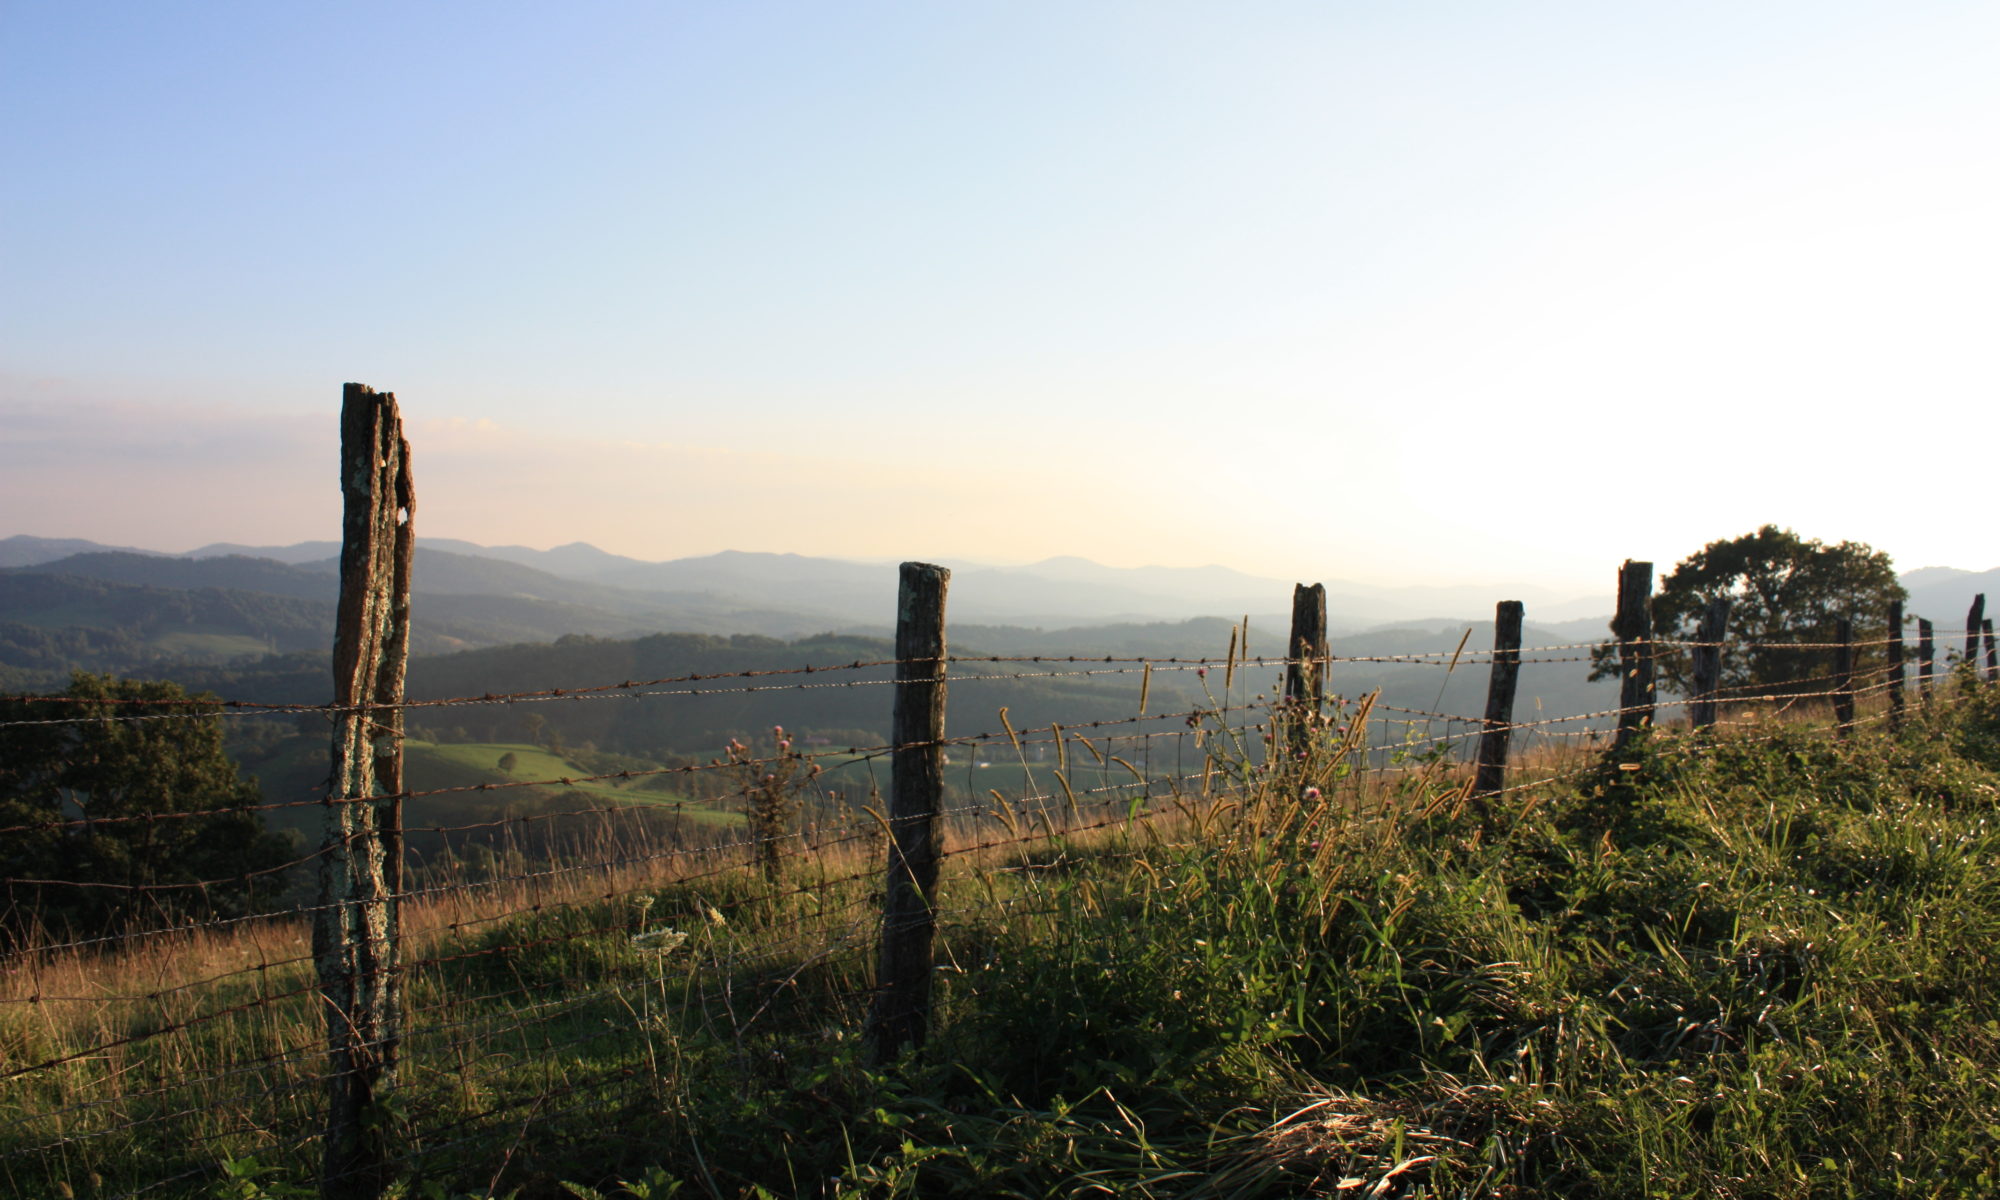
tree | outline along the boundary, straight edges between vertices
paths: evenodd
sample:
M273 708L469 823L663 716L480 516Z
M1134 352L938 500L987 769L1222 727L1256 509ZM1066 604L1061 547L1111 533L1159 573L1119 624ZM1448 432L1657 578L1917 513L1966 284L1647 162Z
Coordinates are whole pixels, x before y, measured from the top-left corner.
M4 877L8 903L0 925L16 938L39 926L57 935L86 936L188 919L241 914L285 887L280 868L291 856L289 839L269 832L257 810L261 793L223 752L218 706L171 683L130 681L78 672L61 696L0 698L0 828L0 877Z
M1652 601L1654 638L1664 643L1693 641L1705 609L1714 598L1727 597L1732 603L1720 678L1724 696L1757 696L1831 689L1834 651L1786 647L1834 642L1838 617L1854 619L1859 643L1855 663L1857 679L1887 661L1881 642L1890 602L1907 599L1888 555L1859 542L1822 543L1770 524L1748 535L1712 543L1675 566ZM1657 660L1661 687L1691 695L1690 658L1683 648L1662 646ZM1616 646L1601 645L1593 653L1592 679L1616 675Z

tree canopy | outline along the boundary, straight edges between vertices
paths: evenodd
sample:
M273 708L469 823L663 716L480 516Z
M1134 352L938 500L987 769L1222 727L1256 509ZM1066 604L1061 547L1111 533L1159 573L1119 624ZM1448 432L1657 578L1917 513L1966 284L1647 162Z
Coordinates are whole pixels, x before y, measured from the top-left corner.
M189 918L247 912L257 896L271 896L285 886L280 868L290 856L290 842L264 827L256 783L243 778L224 752L217 707L171 683L130 681L78 672L60 697L0 697L0 828L0 871L9 897L0 925L17 937L39 925L48 932L86 935Z
M1714 542L1676 565L1662 582L1651 606L1655 640L1666 642L1694 641L1705 609L1712 600L1725 597L1732 601L1720 680L1724 695L1767 695L1786 690L1809 691L1830 687L1834 652L1826 649L1788 649L1793 646L1824 645L1836 640L1836 621L1843 616L1854 620L1858 645L1855 667L1860 676L1883 663L1889 604L1907 599L1888 555L1859 542L1826 543L1768 524L1748 535ZM1691 692L1690 657L1680 648L1662 647L1657 660L1662 687L1686 694ZM1604 644L1593 654L1593 678L1616 673L1615 648Z

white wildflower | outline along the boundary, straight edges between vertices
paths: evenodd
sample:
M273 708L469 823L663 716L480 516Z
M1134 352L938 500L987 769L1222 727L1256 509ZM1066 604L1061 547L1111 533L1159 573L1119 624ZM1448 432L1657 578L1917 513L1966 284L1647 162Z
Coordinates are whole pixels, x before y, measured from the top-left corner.
M635 948L658 951L664 954L676 948L687 940L688 935L684 932L668 928L662 927L631 935L630 942Z

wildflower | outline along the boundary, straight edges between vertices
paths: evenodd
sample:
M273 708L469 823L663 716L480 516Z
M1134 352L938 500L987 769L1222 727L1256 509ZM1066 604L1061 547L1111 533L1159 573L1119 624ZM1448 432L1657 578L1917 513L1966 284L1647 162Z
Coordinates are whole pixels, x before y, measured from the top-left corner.
M630 942L635 948L655 950L665 953L675 949L688 938L686 933L666 927L662 927L631 935Z
M1197 674L1198 678L1205 679L1208 673L1206 666L1198 669Z
M1318 799L1321 795L1320 789L1315 786L1308 786L1303 793L1305 799Z

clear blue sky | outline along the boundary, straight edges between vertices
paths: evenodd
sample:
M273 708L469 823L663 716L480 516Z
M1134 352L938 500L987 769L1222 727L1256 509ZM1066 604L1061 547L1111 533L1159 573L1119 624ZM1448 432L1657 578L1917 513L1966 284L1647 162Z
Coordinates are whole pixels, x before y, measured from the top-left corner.
M1890 550L1902 565L1993 565L1986 444L2000 341L2000 4L729 3L117 4L15 0L0 9L0 385L0 529L174 548L334 536L334 415L344 379L397 391L412 427L424 533L539 545L578 539L650 558L737 548L1006 562L1074 552L1118 564L1214 562L1303 579L1605 581L1624 556L1671 560L1769 520Z

